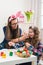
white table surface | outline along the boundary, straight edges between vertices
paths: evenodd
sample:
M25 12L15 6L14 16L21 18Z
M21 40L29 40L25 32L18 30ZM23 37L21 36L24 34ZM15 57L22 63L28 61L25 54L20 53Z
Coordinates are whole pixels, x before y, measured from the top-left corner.
M5 52L7 57L6 58L2 58L0 55L0 65L12 65L22 63L30 62L34 62L34 64L32 65L37 65L37 57L33 55L29 56L31 57L26 58L22 58L18 57L15 53L16 50L12 49L11 50L9 49L10 50L4 49L2 50L0 50L0 52L4 51ZM12 51L13 52L13 56L9 56L9 51Z

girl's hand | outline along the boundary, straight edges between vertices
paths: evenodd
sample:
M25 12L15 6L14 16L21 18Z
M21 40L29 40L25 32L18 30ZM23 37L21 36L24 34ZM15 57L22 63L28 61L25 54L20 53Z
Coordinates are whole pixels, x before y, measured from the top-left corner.
M28 33L24 32L23 34L25 38L29 38L29 37Z
M28 49L31 45L30 43L26 42L25 45Z
M8 44L9 46L13 46L15 44L13 42L9 42Z
M27 33L24 32L22 35L22 36L21 40L19 37L19 40L25 41L25 39L29 38Z

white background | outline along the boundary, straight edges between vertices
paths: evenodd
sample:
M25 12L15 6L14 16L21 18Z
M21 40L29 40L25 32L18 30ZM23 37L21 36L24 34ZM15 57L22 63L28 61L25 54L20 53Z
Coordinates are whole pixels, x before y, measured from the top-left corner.
M43 0L41 0L41 16L40 14L41 18L41 29L43 29Z
M27 28L31 25L34 25L32 26L36 25L37 17L37 0L0 0L0 42L2 42L4 38L3 27L6 25L8 17L11 15L15 14L17 11L25 11L30 10L34 11L34 14L31 20L31 23L30 24L24 23L26 24L20 24L20 27L25 31L29 29Z

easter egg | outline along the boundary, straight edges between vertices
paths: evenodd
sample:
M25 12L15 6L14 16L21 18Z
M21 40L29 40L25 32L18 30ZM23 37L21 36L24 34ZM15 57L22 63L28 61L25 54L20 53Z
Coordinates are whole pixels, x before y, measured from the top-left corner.
M22 57L23 56L22 53L19 53L19 56Z
M0 55L2 56L4 53L5 52L1 52Z
M24 50L22 53L23 56L26 56L26 52Z
M20 52L22 53L23 52L23 48L20 48Z
M31 51L29 51L30 55L32 55L34 53Z
M27 53L29 53L28 49L26 52Z
M27 53L27 57L30 57L30 55L31 54Z
M6 54L4 54L3 53L2 58L6 58Z
M19 56L21 54L19 52L15 52L17 53L15 54Z
M18 52L20 52L19 48L17 51Z
M20 51L21 54L23 51Z
M24 51L27 51L27 48L24 48Z
M13 52L10 52L9 55L12 56L13 56Z

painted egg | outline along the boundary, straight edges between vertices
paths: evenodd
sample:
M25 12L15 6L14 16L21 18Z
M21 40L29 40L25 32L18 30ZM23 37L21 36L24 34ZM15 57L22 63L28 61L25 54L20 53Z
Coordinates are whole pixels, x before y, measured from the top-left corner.
M28 49L26 52L27 53L29 53Z
M26 56L26 52L24 50L22 53L23 56Z
M19 48L17 51L18 52L20 52Z
M30 55L32 55L34 53L31 51L29 51Z
M1 54L1 57L4 53L5 52L1 52L0 56Z
M27 51L26 47L25 49L24 47L24 51Z
M19 56L22 57L22 53L20 53Z
M11 52L10 51L9 56L13 56L13 52Z
M27 56L30 57L30 55L31 54L27 53Z
M6 54L4 54L3 53L2 58L6 58Z
M15 52L17 53L15 54L19 56L20 53L19 52Z

